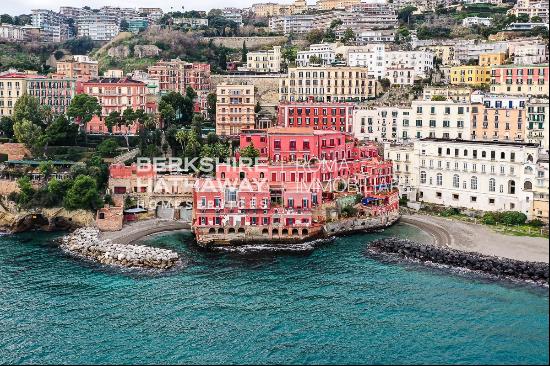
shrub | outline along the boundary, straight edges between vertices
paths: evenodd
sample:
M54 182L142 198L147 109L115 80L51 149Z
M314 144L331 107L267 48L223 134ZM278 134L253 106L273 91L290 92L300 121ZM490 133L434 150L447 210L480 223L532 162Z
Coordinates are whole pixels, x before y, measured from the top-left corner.
M447 217L460 214L460 211L456 208L448 207L450 208L447 208L441 212L441 216L446 217Z
M528 225L534 227L540 227L544 226L544 222L538 219L534 219L527 222Z
M521 225L525 223L527 219L526 215L520 212L514 211L508 211L503 213L502 212L502 217L500 221L505 225L511 226L516 225Z
M495 225L497 222L495 215L493 212L486 212L482 217L482 222L487 225Z

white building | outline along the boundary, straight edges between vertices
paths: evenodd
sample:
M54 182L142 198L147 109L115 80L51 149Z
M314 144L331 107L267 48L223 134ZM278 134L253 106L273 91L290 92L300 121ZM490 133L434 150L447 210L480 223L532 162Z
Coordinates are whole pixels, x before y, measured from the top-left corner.
M2 39L10 41L21 41L25 39L25 31L23 27L4 23L0 25L0 39Z
M281 68L282 57L281 52L281 46L274 46L272 50L247 52L247 70L251 72L266 73L276 73L280 72Z
M414 143L402 144L395 144L388 142L384 144L384 156L386 160L391 160L393 164L394 180L394 185L398 188L400 197L409 199L416 195L418 184L416 180L418 175L415 171L416 164L414 162L415 157L414 152Z
M225 8L223 9L222 10L222 17L223 17L228 20L232 21L238 24L238 26L242 26L243 24L243 20L241 10L236 8Z
M535 144L495 142L479 142L456 140L423 139L415 141L412 160L414 176L413 180L418 186L407 193L410 200L453 207L484 211L519 211L532 218L533 193L532 189L535 179L536 164L538 160L538 148Z
M353 112L353 132L355 137L361 140L366 140L379 142L392 141L396 141L399 139L398 132L398 128L404 124L409 124L412 113L412 109L405 107L399 107L378 107L366 109L355 109Z
M199 28L205 26L207 27L209 23L207 18L186 18L184 17L180 18L172 18L173 24L187 26L194 29Z
M384 44L372 44L361 47L350 48L347 53L348 65L353 66L364 66L368 68L370 75L380 79L386 77L391 78L397 71L398 75L402 72L394 69L411 69L409 73L409 78L413 80L417 76L422 78L426 77L433 68L433 62L434 54L430 51L387 51ZM412 84L405 80L399 80L399 84ZM391 73L388 73L388 69L391 69Z
M549 100L541 98L532 98L526 103L527 113L526 138L527 142L539 144L545 151L549 151L550 137L550 113Z
M414 100L411 104L412 111L411 116L408 122L404 120L402 124L397 126L398 140L420 139L425 138L454 139L467 139L471 133L470 123L471 117L471 108L469 102L456 102L452 100L438 101Z
M516 45L514 49L514 64L519 65L526 65L544 63L548 63L549 59L548 54L548 45L545 43L529 43L525 44Z
M492 24L492 18L487 18L474 16L472 17L467 17L462 20L462 26L465 27L470 27L474 25L478 25L489 26Z
M314 64L319 65L330 65L336 61L336 54L334 48L334 44L326 43L321 44L311 44L308 51L301 51L297 52L296 65L299 67L306 66L310 66L310 61L312 57L313 57L321 61Z
M95 41L108 41L115 37L119 32L119 25L120 15L111 8L107 8L103 11L95 13L84 13L78 16L76 23L78 37L89 37Z
M61 14L45 9L32 9L32 26L36 28L40 28L44 40L48 42L62 42L70 38L68 23L67 22L67 18Z
M549 0L518 0L514 7L508 11L508 14L512 14L518 16L522 14L526 14L530 18L537 16L541 18L544 23L549 23Z
M363 31L356 34L356 43L362 45L369 43L378 42L395 42L395 29L375 29L373 30Z

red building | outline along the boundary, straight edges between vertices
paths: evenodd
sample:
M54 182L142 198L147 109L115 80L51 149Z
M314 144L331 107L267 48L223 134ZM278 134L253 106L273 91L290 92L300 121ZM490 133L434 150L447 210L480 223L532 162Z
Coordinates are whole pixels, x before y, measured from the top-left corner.
M491 92L497 94L520 95L526 95L541 96L548 95L549 83L549 68L548 64L540 65L528 65L524 66L518 65L507 65L493 66L491 72Z
M122 114L126 108L131 108L135 110L141 109L148 113L152 113L156 112L156 103L148 103L147 98L147 84L125 77L123 78L105 78L95 79L82 83L82 87L83 93L96 97L102 107L102 111L100 119L96 115L87 125L87 132L92 133L107 133L109 132L102 119L112 112L116 111ZM137 133L138 127L137 122L128 128L131 134ZM126 127L113 129L113 133L126 133Z
M224 240L224 236L233 234L254 237L262 236L272 239L283 239L289 236L305 238L322 229L324 210L321 206L324 202L329 202L334 195L361 195L383 203L371 210L375 215L398 210L397 195L392 186L392 163L379 156L376 146L361 145L348 134L336 131L315 130L311 128L283 128L277 127L266 130L255 130L243 131L240 137L241 149L251 144L260 149L260 163L253 166L221 164L217 166L215 178L203 178L198 180L193 193L194 211L194 227L198 240L205 242L205 238Z
M353 129L353 113L354 103L320 102L307 101L309 102L290 102L280 103L278 107L278 125L285 127L312 127L316 129L329 130L352 133Z

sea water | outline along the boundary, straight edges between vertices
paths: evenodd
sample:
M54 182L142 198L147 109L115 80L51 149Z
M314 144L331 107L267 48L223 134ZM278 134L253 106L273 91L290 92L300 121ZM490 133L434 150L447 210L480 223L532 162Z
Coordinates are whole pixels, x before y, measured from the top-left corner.
M423 234L411 227L399 224L380 233L360 234L335 239L316 247L284 253L265 250L238 252L205 252L196 248L189 233L157 235L144 240L149 244L178 251L184 259L183 267L167 273L152 273L114 269L74 259L62 253L51 240L61 234L29 233L0 237L0 363L332 363L444 363L481 364L549 363L548 289L511 283L412 264L379 262L364 255L369 241L391 235L422 240Z

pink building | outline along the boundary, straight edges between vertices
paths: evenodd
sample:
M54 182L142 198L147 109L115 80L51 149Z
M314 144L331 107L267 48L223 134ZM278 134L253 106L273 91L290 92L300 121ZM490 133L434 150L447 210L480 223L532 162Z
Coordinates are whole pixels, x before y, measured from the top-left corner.
M376 146L360 144L346 133L335 131L315 130L311 128L284 128L277 127L264 130L246 130L240 135L241 149L251 144L260 149L260 163L253 166L221 164L217 166L215 178L203 178L198 180L194 190L194 227L197 240L204 242L207 238L224 240L223 235L232 235L285 240L289 237L306 238L321 232L325 217L323 203L330 202L334 196L358 195L372 198L381 204L369 211L378 214L398 210L398 205L392 185L392 163L379 156Z
M147 87L145 83L125 77L123 78L105 78L95 79L82 83L82 92L89 95L97 98L102 108L101 117L94 116L87 126L87 133L109 133L108 129L105 125L104 118L112 112L116 111L122 114L126 108L130 107L135 110L141 109L148 113L156 113L156 103L147 101ZM128 129L130 134L136 134L139 128L138 124L136 122L128 128L124 127L120 128L116 127L113 128L113 133L121 133L126 134Z
M353 113L354 103L322 102L307 101L309 102L283 102L278 105L278 125L285 127L312 127L316 129L329 130L352 133L353 129Z
M549 94L549 67L547 63L546 65L529 65L525 66L515 65L507 65L493 66L491 73L491 92L496 94L519 95L524 95L543 96Z

